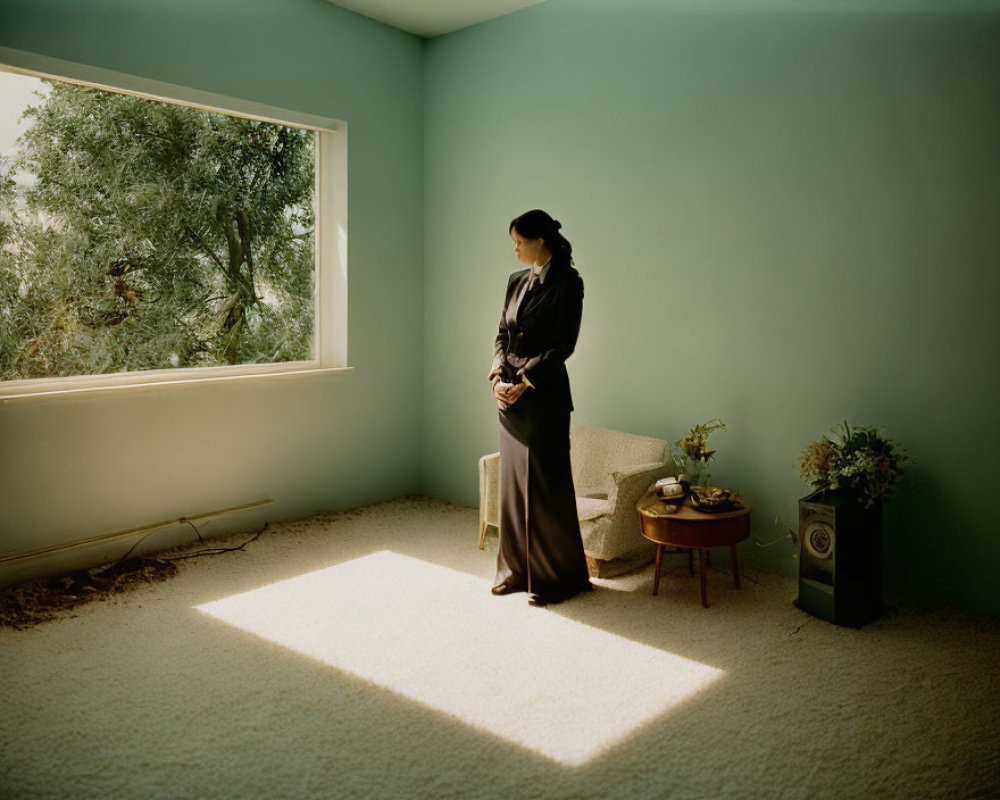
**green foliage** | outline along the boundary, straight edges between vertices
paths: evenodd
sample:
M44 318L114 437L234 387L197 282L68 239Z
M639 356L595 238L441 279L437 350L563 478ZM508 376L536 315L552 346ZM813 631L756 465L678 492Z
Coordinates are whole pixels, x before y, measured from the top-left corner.
M19 139L20 150L9 163L0 163L0 379L26 378L298 360L312 357L314 306L313 132L48 80L53 89L43 102L24 112L34 122ZM32 186L16 186L9 177L21 169L37 178Z
M695 425L686 436L671 445L672 458L690 484L705 486L710 485L711 476L708 470L708 463L715 452L707 450L707 441L710 434L716 430L727 430L725 425L720 419L713 419L704 423Z
M853 495L858 502L867 508L888 498L903 471L903 464L913 461L897 443L880 435L875 427L851 427L846 421L820 440L807 446L800 457L799 466L802 477L821 490L843 490Z

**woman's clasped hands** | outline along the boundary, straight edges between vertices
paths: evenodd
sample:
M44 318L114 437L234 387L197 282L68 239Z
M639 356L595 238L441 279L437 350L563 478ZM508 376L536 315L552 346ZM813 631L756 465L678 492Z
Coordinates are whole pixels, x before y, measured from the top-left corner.
M502 380L500 370L493 370L487 378L493 382L493 393L499 408L503 410L516 402L528 387L525 383L509 383Z

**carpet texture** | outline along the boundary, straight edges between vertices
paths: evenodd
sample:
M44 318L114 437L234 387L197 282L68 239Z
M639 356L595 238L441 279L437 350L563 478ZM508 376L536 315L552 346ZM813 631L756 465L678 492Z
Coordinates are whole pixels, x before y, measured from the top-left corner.
M70 611L31 629L0 631L0 798L206 798L775 798L894 798L918 800L1000 797L1000 621L953 609L923 606L888 596L888 614L858 631L830 625L794 608L795 580L744 570L742 589L734 589L729 568L709 568L709 609L703 608L684 553L666 555L659 596L651 597L652 565L628 576L595 580L596 590L550 608L530 608L525 593L492 597L497 538L478 551L478 511L425 498L406 498L346 512L274 525L243 552L178 561L177 577ZM729 566L725 548L712 561ZM242 541L241 534L212 543Z

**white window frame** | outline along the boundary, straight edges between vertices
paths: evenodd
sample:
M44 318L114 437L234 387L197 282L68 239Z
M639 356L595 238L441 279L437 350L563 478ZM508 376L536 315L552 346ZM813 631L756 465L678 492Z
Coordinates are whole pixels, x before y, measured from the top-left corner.
M316 273L315 294L314 359L291 362L147 370L119 373L0 381L0 402L20 398L219 381L270 378L350 371L347 361L347 248L347 122L285 109L5 47L0 47L0 69L28 76L58 80L111 91L124 92L149 99L317 131L314 204Z

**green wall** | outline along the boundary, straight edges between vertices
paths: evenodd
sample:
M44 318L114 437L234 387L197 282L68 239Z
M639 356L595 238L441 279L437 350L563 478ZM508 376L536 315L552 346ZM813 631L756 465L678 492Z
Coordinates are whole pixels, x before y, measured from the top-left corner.
M421 404L423 308L422 217L422 40L319 0L103 0L99 2L0 0L0 45L341 120L349 123L349 363L355 368L347 373L266 381L226 382L0 403L0 551L24 550L272 498L275 505L203 524L206 534L261 525L263 521L303 516L321 509L344 508L421 491ZM149 544L193 537L184 526L150 535ZM62 554L45 568L73 566L72 554ZM121 555L121 546L106 549L105 557ZM92 550L78 559L99 558Z
M319 0L102 0L98 2L0 0L0 45L339 119L349 122L350 362L356 369L336 376L211 384L0 403L0 551L42 546L272 497L274 506L206 524L208 534L417 492L476 506L476 460L498 446L494 405L485 377L507 274L516 267L505 226L517 212L540 205L562 219L586 284L584 324L570 367L576 409L573 420L677 440L692 424L720 415L731 430L714 435L717 480L742 490L755 502L754 535L770 541L796 519L796 499L806 492L794 466L800 450L840 420L881 425L918 459L886 511L887 588L903 595L999 613L1000 593L992 576L1000 545L987 503L998 477L1000 378L996 371L1000 172L1000 27L994 2L978 13L941 2L820 3L557 0L426 42ZM792 544L781 538L772 547L743 546L743 559L793 575ZM175 531L151 536L159 544L184 535Z
M578 422L677 440L695 423L721 416L730 429L713 435L716 480L743 491L754 504L754 535L771 541L797 520L797 499L807 492L795 466L801 449L841 420L879 425L918 459L886 510L886 589L907 596L1000 613L1000 538L989 500L996 495L1000 379L997 372L1000 245L1000 17L995 13L954 12L954 3L921 3L919 13L892 12L908 4L853 4L855 11L832 12L831 4L549 0L536 7L428 42L425 70L425 328L424 477L429 494L466 504L477 504L476 459L498 448L496 412L486 376L507 275L517 267L505 228L514 215L537 205L561 220L586 286L581 337L569 364ZM787 537L766 548L747 542L740 555L764 567L795 575L794 548Z

